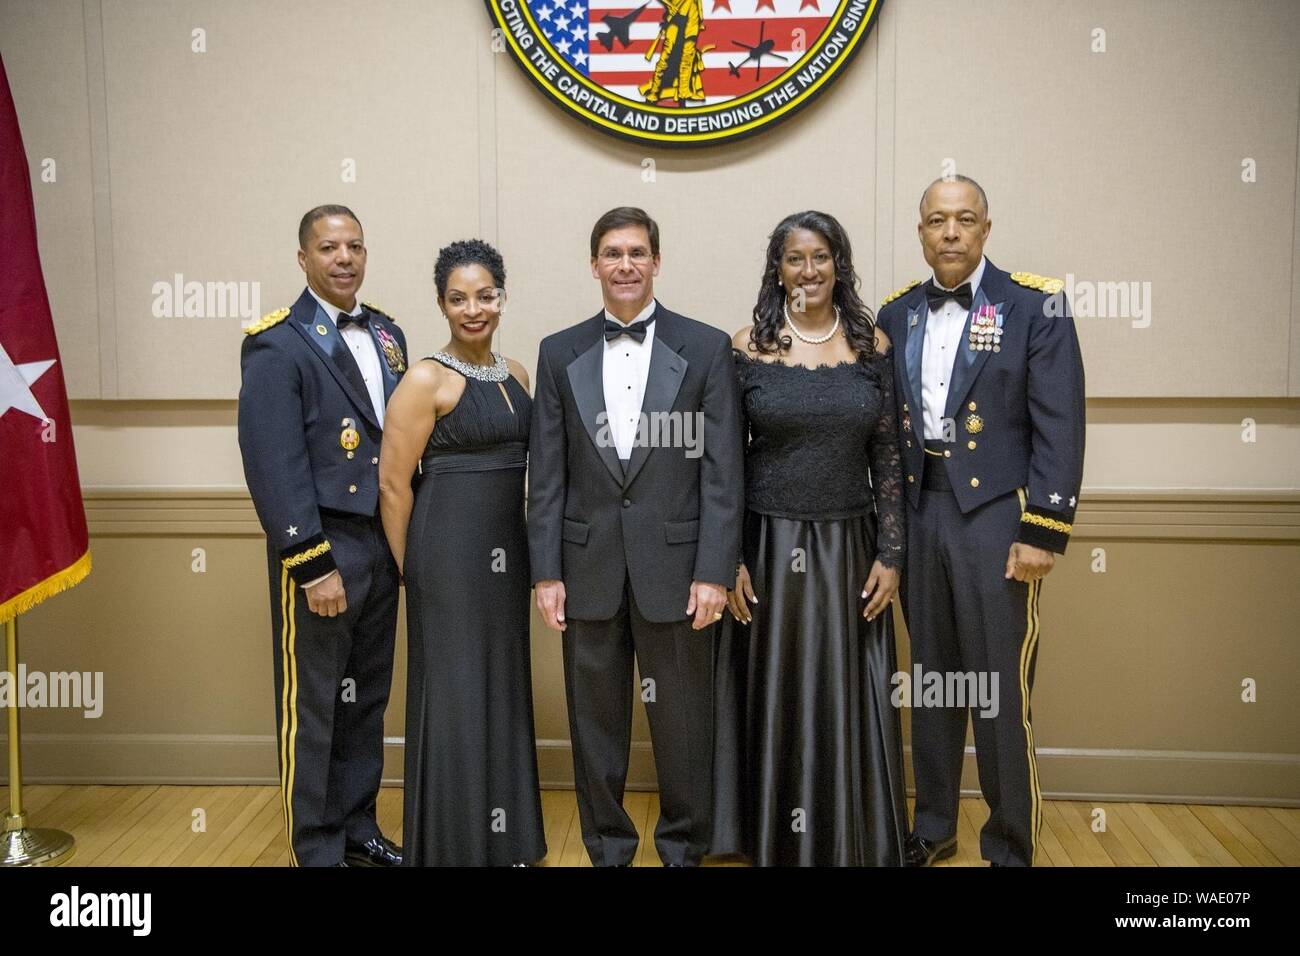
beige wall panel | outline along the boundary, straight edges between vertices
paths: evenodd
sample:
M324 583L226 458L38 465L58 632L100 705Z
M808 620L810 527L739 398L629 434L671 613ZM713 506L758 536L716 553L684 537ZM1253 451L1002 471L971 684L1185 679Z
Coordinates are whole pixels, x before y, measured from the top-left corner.
M731 332L750 323L769 233L786 214L813 207L835 215L849 232L867 301L874 285L873 219L876 36L875 32L826 95L774 129L752 139L725 147L683 152L625 143L593 130L543 97L504 54L496 58L498 207L500 246L510 271L511 300L503 334L507 353L532 367L541 337L596 314L601 305L599 286L589 271L589 233L599 215L618 204L644 207L660 224L663 262L655 293L665 306ZM653 162L654 182L644 180L646 162Z
M176 487L235 488L247 492L237 437L237 403L232 401L73 402L72 415L80 478L84 487Z
M180 534L92 537L93 574L61 600L47 602L20 620L21 657L30 671L103 672L103 716L88 720L80 710L25 710L23 732L31 734L258 736L274 737L273 648L264 540L248 535ZM405 617L399 620L398 656L385 734L401 736L404 723L405 681ZM206 571L194 572L195 549L202 549ZM167 767L157 768L161 777L171 773ZM274 770L273 747L267 753Z
M1295 621L1300 620L1300 594L1293 585L1300 568L1300 548L1293 542L1111 540L1086 531L1077 532L1043 587L1040 603L1041 628L1032 703L1034 735L1044 792L1097 796L1250 797L1263 800L1300 801L1300 704L1291 691L1300 681L1300 660L1294 652ZM968 792L979 793L975 761L967 759L962 785ZM899 666L911 668L906 630L900 627ZM1246 678L1258 686L1255 703L1241 700ZM1105 573L1093 571L1098 548L1105 550ZM910 712L905 723L905 741L910 749ZM968 728L967 751L975 745Z
M1249 489L1300 490L1300 403L1288 399L1178 400L1114 400L1090 400L1087 410L1088 425L1083 484L1086 493L1107 489Z
M986 251L999 267L1096 282L1150 282L1152 307L1149 328L1134 328L1130 318L1079 318L1090 396L1281 396L1287 393L1300 61L1300 8L1288 0L1225 5L1206 0L1175 3L1106 1L1086 4L1032 0L900 0L896 6L898 44L895 149L894 234L902 252L895 257L896 284L927 274L915 234L916 204L925 183L942 174L945 157L986 186L994 228ZM1258 182L1243 184L1241 163L1247 156L1257 161ZM1091 53L1091 30L1106 30L1106 53Z
M69 395L74 398L100 397L99 326L96 282L91 139L87 87L85 33L81 0L49 0L45 2L0 2L0 50L15 102L26 151L35 204L39 249ZM56 182L42 182L42 163L47 158L55 160Z
M1129 749L1300 754L1300 702L1291 690L1300 685L1300 659L1294 648L1296 622L1300 620L1300 591L1295 586L1300 550L1295 545L1230 542L1185 543L1113 540L1085 533L1071 548L1043 589L1041 603L1043 623L1034 700L1035 738L1043 747L1088 748L1103 740ZM1259 686L1256 703L1244 703L1242 683L1249 678ZM1092 572L1095 548L1105 549L1106 573Z
M1296 261L1300 256L1300 249L1295 246L1296 239L1300 239L1300 129L1297 130L1296 159L1296 184L1293 196L1293 212L1294 218L1293 241L1293 253L1291 265L1292 285L1290 339L1290 383L1289 396L1300 396L1300 267Z
M433 311L429 279L440 236L473 229L478 220L476 46L487 42L479 12L471 4L387 3L359 11L347 2L227 3L108 1L104 13L121 387L122 398L229 398L238 392L239 318L153 318L153 283L181 274L192 281L260 282L260 312L290 304L304 286L295 258L297 220L306 209L321 202L342 202L354 208L366 228L370 260L362 294L408 324ZM191 30L206 29L207 53L191 53ZM356 183L342 182L343 160L356 160Z

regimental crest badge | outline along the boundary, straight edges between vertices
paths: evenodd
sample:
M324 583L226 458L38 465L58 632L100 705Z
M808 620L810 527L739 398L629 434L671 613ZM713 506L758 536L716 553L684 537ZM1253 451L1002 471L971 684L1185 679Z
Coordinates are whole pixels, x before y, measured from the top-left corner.
M403 355L400 346L394 337L377 324L374 328L389 369L394 375L403 373L406 369Z
M484 0L502 42L524 73L554 102L608 134L636 141L682 146L709 145L758 132L787 117L819 95L845 69L873 27L883 0Z

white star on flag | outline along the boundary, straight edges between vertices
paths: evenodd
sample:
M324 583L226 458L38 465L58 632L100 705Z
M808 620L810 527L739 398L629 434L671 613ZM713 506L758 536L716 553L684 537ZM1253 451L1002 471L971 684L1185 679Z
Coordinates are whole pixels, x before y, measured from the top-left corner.
M44 422L48 419L29 387L56 363L52 360L15 365L5 349L0 344L0 417L12 408L33 416Z

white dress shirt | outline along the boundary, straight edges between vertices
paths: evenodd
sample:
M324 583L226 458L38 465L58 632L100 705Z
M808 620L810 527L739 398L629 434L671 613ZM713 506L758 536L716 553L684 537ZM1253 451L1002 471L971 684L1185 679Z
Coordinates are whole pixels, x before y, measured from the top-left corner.
M602 366L603 389L610 433L620 459L627 462L630 458L637 434L652 353L655 323L650 321L643 342L638 342L629 336L623 335L605 343ZM635 318L634 322L643 321L653 314L657 302L653 299ZM603 314L608 321L619 322L607 309Z
M954 299L948 298L938 308L929 310L924 336L921 367L921 383L924 438L932 440L943 439L943 421L955 359L962 344L968 313L960 307ZM970 282L972 299L978 290L987 260L982 257L974 272L956 286ZM947 289L935 278L934 283L938 288Z
M340 330L341 336L350 349L360 370L380 426L384 425L385 409L382 368L377 348L370 332L352 323ZM309 291L337 328L341 310L320 297L308 286ZM346 314L354 316L360 314L362 307L358 301L352 311Z

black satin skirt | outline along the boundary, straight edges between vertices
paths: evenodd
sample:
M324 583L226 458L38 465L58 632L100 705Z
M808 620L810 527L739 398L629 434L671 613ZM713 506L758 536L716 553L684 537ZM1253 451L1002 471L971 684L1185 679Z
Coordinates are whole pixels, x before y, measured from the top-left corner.
M758 604L751 604L752 623L740 626L728 612L720 629L715 670L714 821L710 855L742 854L756 865L899 866L908 826L899 710L891 705L891 678L897 669L892 612L865 621L861 593L875 555L875 515L816 522L745 512L744 552Z

